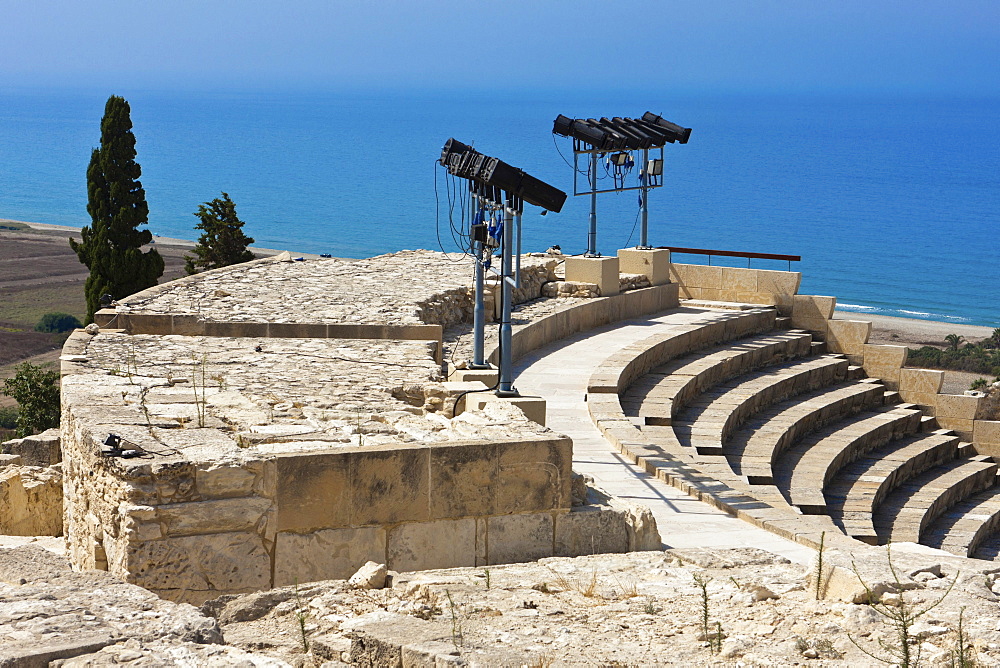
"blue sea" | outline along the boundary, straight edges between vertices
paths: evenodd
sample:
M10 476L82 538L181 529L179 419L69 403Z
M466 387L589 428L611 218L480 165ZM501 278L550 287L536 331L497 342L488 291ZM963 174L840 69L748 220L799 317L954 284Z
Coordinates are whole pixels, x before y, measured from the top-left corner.
M406 248L455 249L449 222L451 184L435 162L446 139L454 137L571 193L561 213L544 216L529 205L524 216L524 248L538 251L557 243L570 255L586 250L589 196L574 197L571 141L550 134L554 117L637 116L648 110L694 130L688 145L666 145L664 187L650 193L650 244L801 255L802 293L835 295L844 310L1000 327L1000 99L785 94L717 96L655 92L609 92L598 95L513 90L389 92L374 91L237 93L160 91L0 90L0 218L76 226L87 224L85 171L109 92L129 99L150 212L149 229L162 236L197 239L194 212L201 203L228 192L258 246L360 258ZM601 194L598 203L598 248L604 255L639 242L637 193ZM787 269L786 262L752 260L753 268ZM701 256L676 256L677 261L706 262ZM723 262L712 263L746 267L746 260Z

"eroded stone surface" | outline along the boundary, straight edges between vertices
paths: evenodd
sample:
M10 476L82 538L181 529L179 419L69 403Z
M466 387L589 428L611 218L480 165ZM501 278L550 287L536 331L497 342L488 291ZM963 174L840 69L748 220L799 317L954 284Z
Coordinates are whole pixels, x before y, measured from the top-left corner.
M0 665L36 665L41 662L97 651L103 647L133 638L140 642L161 643L221 643L223 639L217 622L189 606L168 602L139 587L124 583L106 573L96 572L73 573L65 559L35 546L0 550Z

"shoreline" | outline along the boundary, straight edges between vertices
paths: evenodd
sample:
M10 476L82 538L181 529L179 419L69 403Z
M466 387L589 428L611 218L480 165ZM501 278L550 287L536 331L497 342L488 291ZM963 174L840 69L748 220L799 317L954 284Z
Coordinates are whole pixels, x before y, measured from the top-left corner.
M874 343L916 346L928 345L944 347L944 338L951 333L962 336L967 340L978 340L991 336L993 328L988 326L961 324L930 320L863 313L836 309L834 313L834 319L867 321L872 323L872 330L869 342ZM40 223L0 218L0 223L19 223L41 232L80 232L80 227ZM158 236L154 234L155 245L179 248L193 248L197 243L189 240ZM251 245L250 249L261 255L276 255L286 250L263 248ZM320 255L290 251L294 255L316 260Z
M40 223L0 218L0 224L7 223L17 223L26 225L32 229L40 231L79 233L81 229L80 227ZM153 233L154 245L168 246L182 248L194 248L198 242L188 240L161 236ZM317 259L321 256L317 254L300 252L288 249L272 249L255 246L249 246L250 250L266 256L279 254L286 251L298 256L310 259Z

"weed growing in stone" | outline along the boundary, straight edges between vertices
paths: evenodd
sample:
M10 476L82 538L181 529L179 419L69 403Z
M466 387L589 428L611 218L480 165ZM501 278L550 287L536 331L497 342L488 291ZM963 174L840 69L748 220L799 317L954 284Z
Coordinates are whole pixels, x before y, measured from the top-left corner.
M656 615L662 612L663 608L657 605L655 597L649 596L646 601L643 608L644 613L650 615Z
M823 557L824 557L825 530L821 535L819 547L817 552L816 565L815 588L815 600L821 600L825 593L823 589L824 569Z
M457 610L452 596L447 588L445 591L449 604L451 619L451 626L452 640L456 650L459 650L462 640L462 627L460 615Z
M491 574L489 569L484 569L485 588L490 590L491 586Z
M949 664L951 668L976 668L980 665L974 648L964 631L964 615L965 607L960 608L955 648L951 651L950 662Z
M716 654L720 652L723 637L723 633L721 623L717 621L713 630L710 620L710 611L709 596L707 588L712 579L703 577L698 573L692 573L693 579L700 590L701 606L701 616L702 638L709 643L709 648L711 653Z
M887 545L887 562L900 598L891 605L877 601L874 593L858 572L856 564L852 564L854 572L865 589L871 607L891 628L894 641L888 642L878 638L878 650L870 650L862 646L851 634L847 634L850 641L860 650L870 657L880 662L907 668L918 665L920 660L920 640L911 635L911 629L918 619L939 605L950 592L959 576L957 572L948 587L936 600L921 607L906 598L904 588L891 557L891 546Z
M295 614L298 624L300 635L300 639L303 653L308 653L310 645L307 632L306 625L308 617L308 609L302 603L299 592L297 581L294 587L295 601L296 601Z

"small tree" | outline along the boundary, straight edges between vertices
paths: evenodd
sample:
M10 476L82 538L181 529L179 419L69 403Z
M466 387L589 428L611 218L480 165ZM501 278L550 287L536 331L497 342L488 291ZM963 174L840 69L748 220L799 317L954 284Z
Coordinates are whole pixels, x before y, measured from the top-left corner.
M59 376L56 372L25 362L15 367L15 376L4 381L3 393L15 399L19 406L16 431L17 437L21 438L51 428L59 426L60 416L60 391L57 384Z
M195 229L203 230L198 242L194 249L195 256L185 256L185 268L188 274L245 262L252 260L256 256L247 247L255 240L245 235L242 230L244 222L238 218L234 204L227 193L221 192L222 197L200 205L198 210L194 215L200 220Z
M959 346L964 339L962 336L954 334L950 334L945 337L945 341L948 345L948 349L953 351L957 351Z
M164 270L164 261L155 249L145 252L140 249L152 240L151 232L137 229L148 222L148 207L140 180L141 168L136 161L135 138L133 133L128 102L117 96L111 96L107 102L101 124L101 146L93 151L87 172L88 200L87 210L93 223L81 229L81 242L70 240L71 247L90 271L85 287L88 323L92 321L102 295L108 294L117 300L154 285Z
M82 327L80 321L73 315L61 312L51 312L43 315L34 328L36 332L60 333L70 331L74 329Z

